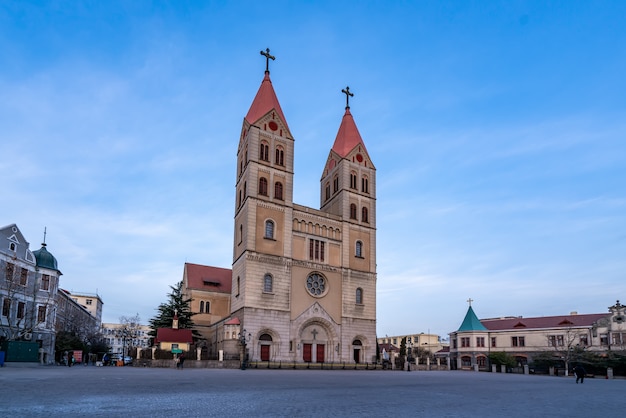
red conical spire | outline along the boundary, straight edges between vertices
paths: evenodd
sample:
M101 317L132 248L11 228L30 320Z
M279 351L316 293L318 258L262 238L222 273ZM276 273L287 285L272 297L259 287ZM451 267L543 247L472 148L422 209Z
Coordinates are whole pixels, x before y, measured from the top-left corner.
M275 110L282 121L287 127L287 122L285 118L269 77L269 71L265 71L265 76L249 110L245 118L250 124L253 124L273 109Z
M336 153L343 158L347 156L357 145L361 145L366 152L366 149L354 120L350 112L350 108L347 107L334 143L332 149Z

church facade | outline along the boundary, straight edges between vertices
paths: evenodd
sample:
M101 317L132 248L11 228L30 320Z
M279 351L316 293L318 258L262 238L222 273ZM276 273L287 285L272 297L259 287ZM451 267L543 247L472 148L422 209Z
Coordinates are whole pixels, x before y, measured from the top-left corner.
M295 141L276 95L267 66L261 85L243 121L237 153L237 159L232 276L230 296L230 315L213 324L209 342L217 352L221 350L227 358L235 356L242 346L241 336L245 338L246 357L253 361L326 362L373 362L376 351L376 170L351 114L348 99L353 95L346 87L346 107L337 135L325 161L321 161L320 210L293 203ZM268 61L274 57L262 52Z

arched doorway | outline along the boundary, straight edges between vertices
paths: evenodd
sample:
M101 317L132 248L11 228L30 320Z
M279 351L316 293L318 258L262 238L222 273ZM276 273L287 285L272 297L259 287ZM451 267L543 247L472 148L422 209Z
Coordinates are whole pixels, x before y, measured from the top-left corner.
M269 334L265 333L266 334L262 334L259 338L260 350L260 355L261 361L270 361L270 357L272 341L273 341L271 336Z
M318 323L314 323L307 326L302 330L301 335L302 361L307 362L322 363L328 361L327 356L328 358L329 337L326 329Z
M361 340L357 339L356 339L352 342L353 348L353 359L355 363L361 363L362 355L362 344Z

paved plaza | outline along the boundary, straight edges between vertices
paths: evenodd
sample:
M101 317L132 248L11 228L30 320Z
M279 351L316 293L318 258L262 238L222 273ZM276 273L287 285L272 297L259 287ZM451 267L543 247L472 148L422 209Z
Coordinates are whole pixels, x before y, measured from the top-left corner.
M294 370L170 369L123 367L70 367L51 366L27 368L8 367L0 368L0 416L29 417L168 417L172 416L195 417L217 416L236 417L353 417L411 416L417 417L615 417L624 415L626 380L586 379L584 384L576 384L573 378L476 372L420 372L345 370Z

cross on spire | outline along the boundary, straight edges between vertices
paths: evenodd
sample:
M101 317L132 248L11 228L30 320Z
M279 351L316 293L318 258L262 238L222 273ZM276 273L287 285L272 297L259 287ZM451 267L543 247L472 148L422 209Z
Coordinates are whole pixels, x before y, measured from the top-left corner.
M265 72L268 73L269 73L269 60L275 60L275 56L270 55L270 49L266 47L266 51L260 51L260 54L266 57L266 68Z
M470 298L466 301L468 302L470 307L471 307L471 305L473 301L474 300Z
M44 227L44 234L42 246L46 246L46 241L47 227Z
M354 94L350 92L349 87L348 85L345 89L342 89L342 93L346 94L346 109L348 109L350 108L349 103L349 98L350 96L354 96Z

